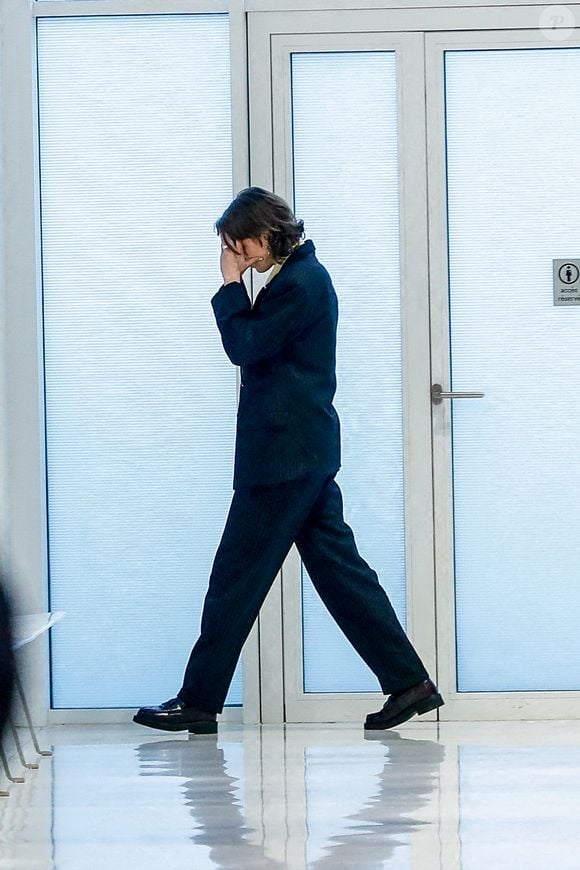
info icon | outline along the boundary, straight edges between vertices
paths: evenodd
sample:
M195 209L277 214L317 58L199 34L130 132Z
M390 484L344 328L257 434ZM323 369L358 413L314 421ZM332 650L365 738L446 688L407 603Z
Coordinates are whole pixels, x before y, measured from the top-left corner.
M553 283L554 305L562 305L567 306L580 304L580 259L553 259Z

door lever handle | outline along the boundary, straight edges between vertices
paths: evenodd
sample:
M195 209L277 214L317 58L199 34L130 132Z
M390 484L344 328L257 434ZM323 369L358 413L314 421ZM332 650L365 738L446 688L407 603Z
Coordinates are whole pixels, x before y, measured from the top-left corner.
M453 399L458 398L481 397L485 395L483 392L443 392L440 384L433 384L431 388L432 403L439 404L445 398Z

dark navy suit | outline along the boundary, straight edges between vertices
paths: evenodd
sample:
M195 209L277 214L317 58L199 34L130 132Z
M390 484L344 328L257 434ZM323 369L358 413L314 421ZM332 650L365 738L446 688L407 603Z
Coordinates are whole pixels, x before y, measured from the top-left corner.
M234 473L234 495L214 562L202 613L201 634L191 652L179 697L202 710L220 713L241 651L263 602L294 541L313 583L332 616L369 667L374 671L385 694L399 691L428 678L428 673L403 630L376 573L358 553L351 528L344 522L342 496L334 477L340 467L340 422L332 402L336 389L335 361L338 301L329 273L316 257L314 243L308 239L289 256L281 269L261 291L252 307L242 280L222 285L211 301L225 351L233 364L240 365L242 379L237 420Z

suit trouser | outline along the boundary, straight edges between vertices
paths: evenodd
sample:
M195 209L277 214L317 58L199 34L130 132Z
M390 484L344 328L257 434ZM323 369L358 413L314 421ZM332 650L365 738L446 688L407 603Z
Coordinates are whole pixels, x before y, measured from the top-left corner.
M315 588L332 616L361 657L375 674L385 695L397 692L428 678L428 673L402 627L376 573L359 554L351 528L344 522L342 495L333 475L311 475L277 484L235 489L220 543L215 556L203 608L200 635L191 652L178 698L207 712L221 713L242 648L268 592L294 541Z

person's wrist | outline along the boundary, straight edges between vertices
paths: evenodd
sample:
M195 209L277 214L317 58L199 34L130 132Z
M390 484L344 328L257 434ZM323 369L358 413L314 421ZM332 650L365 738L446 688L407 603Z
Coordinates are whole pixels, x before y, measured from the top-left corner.
M233 282L240 282L240 280L241 276L239 274L235 274L227 275L227 274L223 276L223 283L226 284Z

